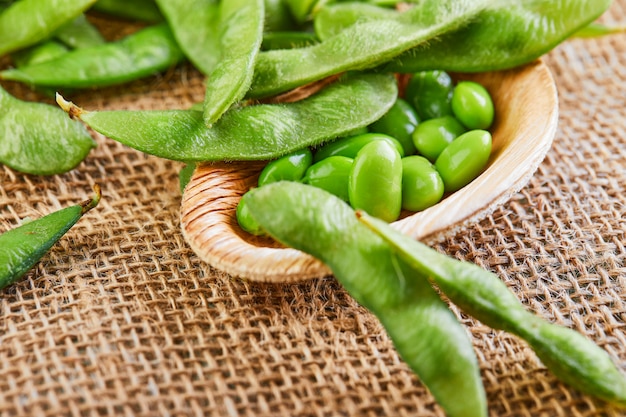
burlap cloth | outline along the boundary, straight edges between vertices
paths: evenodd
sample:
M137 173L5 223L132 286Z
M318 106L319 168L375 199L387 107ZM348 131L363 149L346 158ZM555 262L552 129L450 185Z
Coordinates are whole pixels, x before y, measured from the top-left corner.
M38 217L91 196L91 183L101 183L104 195L99 207L86 215L22 282L0 291L0 415L221 416L444 416L429 393L400 359L377 319L353 300L332 277L291 285L248 284L216 271L199 260L185 243L179 227L178 164L145 155L106 139L99 139L99 145L78 168L64 175L45 177L22 175L0 165L0 232L13 227L24 217ZM604 347L626 371L626 193L626 34L591 40L570 40L544 58L556 77L560 99L560 123L553 147L529 185L484 221L445 240L437 249L495 271L530 309L549 320L575 328ZM546 371L523 341L461 316L471 335L479 359L492 416L618 416L626 413L567 388ZM202 79L190 66L126 86L72 94L69 98L89 109L179 108L203 99ZM626 23L626 0L619 0L604 18L608 23ZM109 35L121 36L128 25L95 19ZM17 84L3 84L22 99L42 99Z

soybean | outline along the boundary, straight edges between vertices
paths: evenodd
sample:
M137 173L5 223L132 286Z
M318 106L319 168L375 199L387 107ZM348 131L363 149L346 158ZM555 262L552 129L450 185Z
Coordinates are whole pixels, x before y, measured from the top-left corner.
M456 138L468 130L453 116L443 116L431 119L422 122L418 125L412 134L412 139L417 151L422 155L431 161L434 162L444 149Z
M64 234L87 212L98 205L100 198L100 186L94 185L95 194L93 198L76 205L54 212L38 219L27 222L0 235L0 288L3 288L17 281L37 263Z
M470 81L460 81L454 88L451 103L451 107L454 115L463 125L469 129L488 129L492 125L494 117L494 105L490 95L484 86L478 83Z
M325 144L322 147L318 148L314 155L314 162L317 162L332 156L343 156L351 158L355 158L359 151L366 145L374 141L380 140L385 141L392 145L399 152L401 156L405 156L404 149L401 143L391 136L379 133L362 133L351 136L347 136Z
M432 206L439 202L442 198L444 193L444 185L440 175L428 159L418 155L412 155L402 159L402 208L414 212L423 210Z
M453 80L447 72L440 70L424 71L412 75L407 85L405 92L405 97L408 102L412 104L421 120L424 120L446 116L453 114L451 103L454 90Z
M456 191L469 183L483 170L487 163L491 154L492 140L491 134L487 131L481 130L472 130L461 135L446 147L441 153L435 162L435 166L441 177L445 186L445 191L450 192Z
M289 181L300 181L304 176L307 170L312 165L312 153L308 148L304 148L269 162L260 173L258 181L258 186L262 186L270 183L284 180Z
M404 150L404 155L410 155L416 153L416 148L413 142L412 135L416 127L419 123L419 118L414 108L405 100L398 98L390 110L376 122L369 126L370 131L389 135L397 140L401 143Z
M349 182L350 174L354 161L354 159L343 156L335 155L323 159L309 167L306 172L302 182L325 190L335 195L345 201L349 201Z

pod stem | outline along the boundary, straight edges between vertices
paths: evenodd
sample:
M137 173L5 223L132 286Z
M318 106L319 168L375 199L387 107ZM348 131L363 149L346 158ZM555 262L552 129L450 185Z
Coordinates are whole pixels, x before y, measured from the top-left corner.
M67 113L71 119L80 119L80 117L83 113L87 112L73 103L73 102L65 100L57 91L55 98L57 103L61 108L63 110Z
M83 215L84 214L98 205L101 198L101 188L98 183L93 185L94 194L92 198L88 200L83 201L80 205L82 209L81 210L81 215Z

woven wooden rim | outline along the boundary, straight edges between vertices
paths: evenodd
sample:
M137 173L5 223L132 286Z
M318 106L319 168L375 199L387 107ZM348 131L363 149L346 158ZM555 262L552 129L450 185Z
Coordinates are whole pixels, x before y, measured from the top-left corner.
M474 74L455 74L456 80L476 80L488 89L493 97L497 113L493 129L493 152L487 169L469 185L447 197L438 204L419 213L405 213L393 226L418 240L435 241L483 218L521 189L529 181L550 148L558 124L558 101L556 88L550 71L543 62L538 61L520 68L504 71ZM237 203L245 192L256 185L258 175L265 163L234 162L199 165L183 193L181 220L183 235L197 255L212 266L233 276L255 281L290 282L324 276L332 273L322 262L297 250L283 247L271 239L252 236L240 230L235 217Z

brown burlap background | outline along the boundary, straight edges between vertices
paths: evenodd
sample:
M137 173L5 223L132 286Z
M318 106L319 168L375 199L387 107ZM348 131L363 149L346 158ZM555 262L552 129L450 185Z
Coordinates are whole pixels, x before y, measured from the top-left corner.
M9 229L26 217L37 217L89 197L93 182L103 185L102 204L83 218L22 282L0 291L0 415L217 416L443 416L442 410L398 356L378 320L355 302L332 277L291 285L251 284L232 278L202 263L186 245L179 226L178 164L143 155L104 138L81 166L67 174L50 177L25 176L0 165L0 232ZM577 329L606 349L626 372L626 219L626 57L626 34L591 40L570 40L545 57L557 81L560 98L560 126L552 149L531 182L490 217L439 245L437 249L495 271L530 309L549 320ZM492 416L616 416L626 414L565 387L546 371L523 341L464 318L478 354ZM88 109L121 108L178 108L203 99L202 80L194 70L185 65L176 71L121 87L71 94L67 97ZM617 1L605 18L610 23L626 23L626 0ZM95 19L106 32L120 37L128 25ZM16 84L2 84L21 98L41 100L37 95Z

